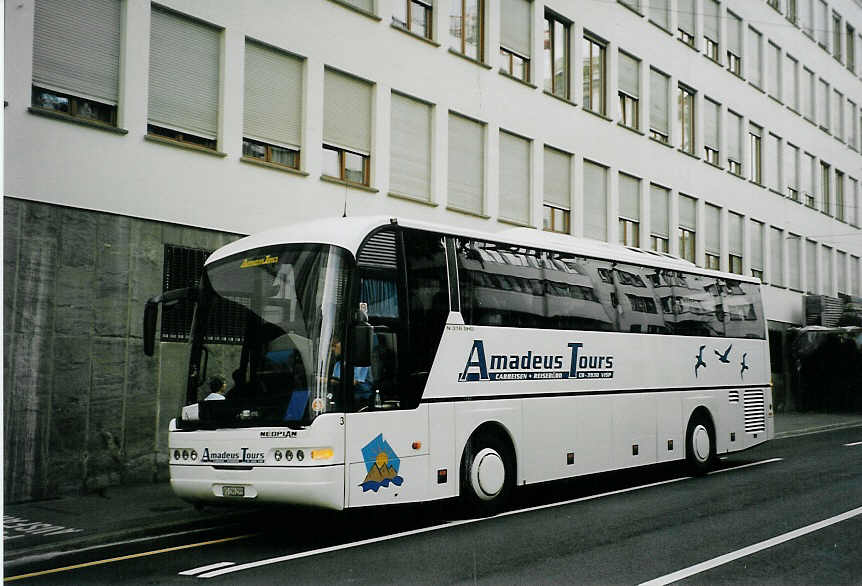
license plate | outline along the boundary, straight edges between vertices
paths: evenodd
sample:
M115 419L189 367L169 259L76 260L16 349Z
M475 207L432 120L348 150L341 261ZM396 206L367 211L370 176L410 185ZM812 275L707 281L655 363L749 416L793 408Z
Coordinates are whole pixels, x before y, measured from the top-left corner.
M244 497L245 493L245 486L222 486L222 497Z

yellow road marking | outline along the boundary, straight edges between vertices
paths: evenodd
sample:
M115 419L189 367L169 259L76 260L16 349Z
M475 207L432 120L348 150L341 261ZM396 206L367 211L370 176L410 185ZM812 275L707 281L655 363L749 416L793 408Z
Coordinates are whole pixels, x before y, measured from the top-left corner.
M197 547L239 540L253 537L260 534L248 534L243 535L177 546L144 552L88 562L57 568L40 571L4 578L4 582L22 579L77 569L131 559Z

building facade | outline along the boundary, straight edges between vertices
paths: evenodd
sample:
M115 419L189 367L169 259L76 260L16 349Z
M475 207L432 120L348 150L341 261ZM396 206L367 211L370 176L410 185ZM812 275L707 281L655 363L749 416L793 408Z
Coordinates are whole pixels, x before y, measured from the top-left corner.
M325 216L384 214L494 231L518 225L668 252L704 266L762 277L771 331L803 322L803 293L859 295L862 290L862 4L857 0L251 0L239 4L226 0L25 0L5 3L4 394L6 499L36 499L72 490L164 477L166 429L184 389L182 324L165 327L155 359L141 353L140 324L145 298L193 278L207 252L239 236L278 225Z

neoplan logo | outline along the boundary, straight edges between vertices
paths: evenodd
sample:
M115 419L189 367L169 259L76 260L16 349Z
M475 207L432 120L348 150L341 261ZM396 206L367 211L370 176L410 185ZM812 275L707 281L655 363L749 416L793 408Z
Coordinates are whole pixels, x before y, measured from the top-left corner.
M530 350L523 354L491 354L489 360L485 350L484 341L480 339L475 339L463 370L458 377L458 382L573 379L602 379L613 378L614 357L610 355L591 355L583 351L584 343L568 343L569 353L561 354L542 354Z

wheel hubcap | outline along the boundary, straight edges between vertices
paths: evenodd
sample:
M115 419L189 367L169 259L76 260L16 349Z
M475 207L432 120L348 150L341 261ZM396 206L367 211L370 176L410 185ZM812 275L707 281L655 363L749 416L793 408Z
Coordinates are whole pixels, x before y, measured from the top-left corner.
M484 500L490 500L496 496L502 491L505 481L505 464L499 453L490 448L485 448L475 455L471 469L471 480L474 490L478 497Z
M711 444L708 431L705 426L698 424L693 431L692 446L695 457L699 462L706 462L708 459L710 454Z

